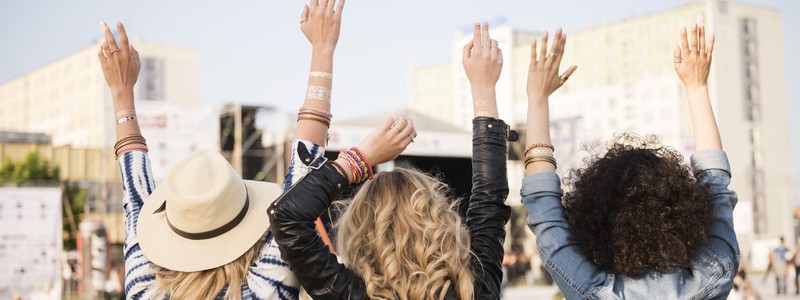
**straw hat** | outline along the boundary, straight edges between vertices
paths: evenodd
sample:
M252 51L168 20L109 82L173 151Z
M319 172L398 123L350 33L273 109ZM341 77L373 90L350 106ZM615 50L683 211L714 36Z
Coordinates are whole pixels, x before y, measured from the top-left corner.
M269 226L267 207L282 193L278 184L244 180L218 152L203 149L190 155L179 163L168 173L166 178L147 199L139 214L137 233L140 245L145 256L156 265L175 271L192 272L215 268L234 261L254 245L266 232Z

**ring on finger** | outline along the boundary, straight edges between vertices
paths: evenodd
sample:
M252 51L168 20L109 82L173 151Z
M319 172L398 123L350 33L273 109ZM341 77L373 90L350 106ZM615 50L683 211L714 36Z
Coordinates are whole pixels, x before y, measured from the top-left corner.
M680 63L683 61L680 59L674 59L674 63Z
M110 52L110 54L114 54L116 52L120 51L120 49L111 49Z
M569 79L569 76L565 74L561 76L560 75L560 79L565 82Z
M413 135L409 134L409 138L410 138L412 143L416 142L415 141L415 137Z
M495 48L499 48L498 45L497 41L493 41L495 40L491 41L491 47Z
M308 19L302 19L300 22L300 24L304 24L303 23L308 21Z

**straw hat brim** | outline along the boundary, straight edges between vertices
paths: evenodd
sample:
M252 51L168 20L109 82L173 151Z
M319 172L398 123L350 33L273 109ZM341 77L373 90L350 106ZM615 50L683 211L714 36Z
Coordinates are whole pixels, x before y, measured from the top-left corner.
M269 227L269 220L267 210L269 206L283 191L278 184L264 182L244 180L250 200L248 211L240 223L232 229L225 233L209 239L195 240L185 238L173 232L167 223L164 212L154 213L166 200L166 194L163 189L158 188L148 197L139 214L137 232L140 246L146 258L156 265L172 270L186 272L192 272L212 269L230 263L242 255L264 236Z

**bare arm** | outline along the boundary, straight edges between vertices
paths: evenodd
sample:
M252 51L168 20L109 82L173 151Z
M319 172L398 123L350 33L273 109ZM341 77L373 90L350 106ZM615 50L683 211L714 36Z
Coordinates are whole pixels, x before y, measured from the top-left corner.
M566 36L559 27L549 55L547 51L548 33L544 32L542 36L542 43L539 49L537 59L537 43L535 39L532 44L531 59L527 83L528 103L526 134L526 141L528 145L541 144L552 144L549 129L549 95L562 86L577 68L577 66L572 66L567 69L562 76L559 76L559 69L566 42ZM526 165L526 175L546 171L555 171L556 165L543 161L537 161Z
M141 134L136 117L133 93L133 88L138 78L140 67L139 53L129 43L125 29L121 22L117 24L121 46L119 46L109 28L104 22L100 24L105 36L105 42L102 43L98 55L106 82L111 90L115 114L116 126L116 133L118 140L127 136ZM119 155L129 151L120 151Z
M482 116L498 118L498 113L496 99L496 91L495 87L500 75L502 68L503 60L502 51L499 49L497 41L490 39L488 23L482 25L475 23L473 39L464 48L462 62L464 66L466 74L470 82L473 99L474 115L476 117Z
M333 75L333 57L340 33L342 12L345 0L339 0L337 4L332 0L311 0L309 5L305 6L301 15L301 30L312 45L312 57L307 90L304 101L299 113L295 137L299 139L310 141L318 145L325 145L330 120L331 94ZM325 117L326 113L328 121L326 125Z
M707 43L704 27L694 24L688 34L685 27L681 32L681 43L675 47L674 54L675 70L685 87L689 104L694 132L695 150L699 151L709 149L722 149L721 140L709 98L707 83L715 40L713 33Z

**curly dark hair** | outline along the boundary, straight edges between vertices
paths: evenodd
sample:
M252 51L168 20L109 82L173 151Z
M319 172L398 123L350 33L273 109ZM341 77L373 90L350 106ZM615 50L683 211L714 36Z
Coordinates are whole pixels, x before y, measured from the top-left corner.
M564 196L565 215L571 231L583 252L605 271L624 276L633 277L643 274L645 270L660 272L672 269L688 267L691 259L696 255L700 247L706 244L713 217L708 187L699 184L686 164L682 155L676 149L663 146L655 136L642 137L631 133L616 134L606 152L587 158L587 167L570 170L564 181L569 191Z

